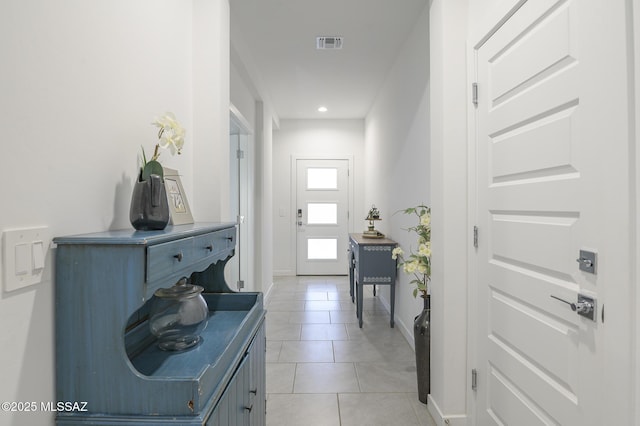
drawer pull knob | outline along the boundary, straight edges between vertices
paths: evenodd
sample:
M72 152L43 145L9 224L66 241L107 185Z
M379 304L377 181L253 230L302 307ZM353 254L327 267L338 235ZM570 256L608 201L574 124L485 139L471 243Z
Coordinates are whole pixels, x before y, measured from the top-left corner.
M184 253L180 252L172 257L176 258L179 261L177 262L181 262L183 258L183 254Z
M211 252L213 251L213 246L214 245L210 244L205 247L209 252Z

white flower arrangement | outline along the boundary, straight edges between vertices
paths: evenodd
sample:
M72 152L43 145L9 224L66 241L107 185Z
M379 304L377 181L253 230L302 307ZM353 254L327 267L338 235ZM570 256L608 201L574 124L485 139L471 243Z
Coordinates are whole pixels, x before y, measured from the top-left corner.
M156 149L154 155L151 160L157 160L158 156L159 156L158 147L169 149L172 155L180 154L184 144L185 130L179 123L173 113L168 112L163 116L157 117L152 124L159 128L158 135L160 142L156 145Z
M430 279L431 271L431 243L430 239L431 225L430 208L422 205L402 210L403 214L415 214L418 218L418 225L408 228L407 231L416 233L418 237L418 248L416 252L410 250L409 255L405 258L405 253L401 247L394 248L392 252L392 258L398 260L398 268L402 267L405 273L413 274L415 278L410 282L416 286L413 291L413 296L416 297L419 292L422 298L428 297L428 283Z
M147 179L152 174L156 174L163 177L163 169L158 160L161 153L160 148L169 149L172 155L179 154L184 146L184 140L186 132L177 120L174 114L170 112L166 112L164 116L156 117L152 124L159 128L158 133L159 142L155 146L153 155L147 162L146 154L142 146L142 162L139 179L142 181Z

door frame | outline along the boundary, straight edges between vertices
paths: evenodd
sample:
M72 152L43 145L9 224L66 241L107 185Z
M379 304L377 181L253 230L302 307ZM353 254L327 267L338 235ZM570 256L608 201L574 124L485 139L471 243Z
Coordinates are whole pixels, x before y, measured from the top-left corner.
M640 355L640 289L632 287L638 284L638 266L640 262L640 218L638 214L640 210L640 175L640 153L637 145L640 127L640 55L634 58L632 53L640 44L640 7L633 7L632 0L626 0L625 4L628 14L627 23L627 60L629 92L628 97L629 112L628 117L628 145L630 157L629 162L629 211L623 213L629 216L629 225L636 229L630 229L629 282L627 286L629 299L626 304L618 298L607 297L607 307L618 311L620 317L630 319L629 324L608 323L603 340L603 366L605 373L616 367L616 358L609 354L628 349L629 373L624 378L618 377L617 381L608 383L620 392L629 394L624 403L619 402L618 392L607 392L602 405L603 413L614 413L608 418L617 425L619 418L640 421L640 361L636 361ZM476 182L477 166L477 120L476 109L471 101L473 94L472 84L477 81L477 67L476 52L527 0L506 0L497 2L481 17L469 24L467 43L467 141L468 227L470 236L478 221L478 198ZM478 347L479 339L477 323L478 284L477 275L478 266L476 249L470 237L467 254L468 285L467 350L467 416L469 425L476 425L477 411L475 392L471 390L472 371L478 364ZM614 344L625 338L629 340L623 348ZM617 414L616 410L626 408L628 412Z
M640 136L640 54L637 54L633 60L634 75L630 77L634 80L635 90L633 106L635 115L631 120L635 120L635 126L630 133L631 140L634 141L633 148L635 148L635 169L631 171L635 174L635 187L631 194L635 194L635 199L631 202L632 214L636 217L635 228L635 256L630 257L635 260L635 268L631 272L633 281L637 286L639 278L638 271L638 265L640 265L640 232L640 219L639 215L640 209L640 172L640 150L638 146L638 139ZM634 6L634 2L628 1L628 7L632 9L629 15L632 16L633 48L629 50L636 53L640 47L640 6L636 1ZM640 289L636 288L635 297L635 352L632 358L637 360L640 356ZM634 400L635 411L633 414L633 418L636 422L640 421L640 362L636 361L635 370L630 376L635 378L635 396Z
M238 196L247 199L243 206L242 200L232 200L235 202L240 202L238 214L245 217L244 224L237 223L237 231L238 253L236 253L238 260L238 280L244 281L244 291L254 291L255 287L253 267L249 267L254 251L254 239L253 218L250 216L253 209L252 203L254 198L254 194L252 182L253 170L252 164L250 161L253 155L252 150L252 142L253 132L249 122L232 103L229 108L230 118L230 136L237 135L239 139L243 137L246 144L245 159L247 171L247 181L243 183L241 178L238 183L240 188ZM233 128L237 128L237 132L233 133ZM228 283L235 287L237 283ZM246 191L242 195L242 189ZM237 217L231 219L237 221ZM233 194L234 191L229 191Z
M291 214L290 233L290 246L292 249L289 258L290 264L294 266L294 275L298 276L298 268L296 256L298 248L297 245L297 216L296 212L297 194L297 160L348 160L348 221L347 225L348 233L353 232L354 226L354 155L298 155L291 155L290 177L291 175L290 200L289 210ZM344 250L348 250L345 245ZM345 273L347 275L348 269Z

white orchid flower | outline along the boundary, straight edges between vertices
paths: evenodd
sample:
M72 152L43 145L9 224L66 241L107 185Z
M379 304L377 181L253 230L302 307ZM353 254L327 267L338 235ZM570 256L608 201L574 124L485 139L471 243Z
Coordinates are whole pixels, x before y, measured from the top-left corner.
M431 222L430 214L428 213L426 213L421 216L420 217L420 224L423 226L430 226L430 220Z
M152 124L159 128L158 134L159 140L158 145L164 149L169 149L172 155L180 154L184 144L185 131L179 123L173 113L168 112L163 116L157 117ZM156 149L156 154L154 154L154 161L159 156L159 152Z
M420 244L418 251L418 254L421 256L430 257L432 252L429 243L423 243L425 244Z
M404 264L403 267L405 272L408 273L414 273L418 268L418 262L415 260Z
M397 256L402 256L404 253L402 249L403 248L397 247L393 249L392 254L392 259L396 260L399 257Z

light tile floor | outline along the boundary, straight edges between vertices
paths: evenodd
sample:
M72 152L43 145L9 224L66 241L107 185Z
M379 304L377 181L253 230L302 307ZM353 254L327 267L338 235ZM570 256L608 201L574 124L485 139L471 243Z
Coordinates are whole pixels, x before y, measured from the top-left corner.
M389 327L389 314L377 297L372 296L371 286L366 286L363 307L363 329L358 328L354 304L350 301L348 277L276 277L267 307L266 331L267 337L267 426L349 426L353 425L382 426L436 426L423 403L418 402L414 352L399 331Z

